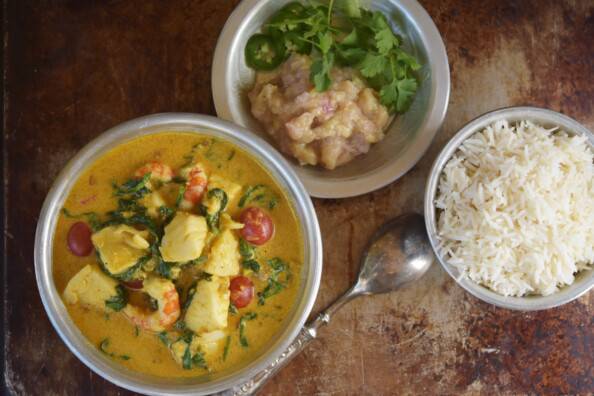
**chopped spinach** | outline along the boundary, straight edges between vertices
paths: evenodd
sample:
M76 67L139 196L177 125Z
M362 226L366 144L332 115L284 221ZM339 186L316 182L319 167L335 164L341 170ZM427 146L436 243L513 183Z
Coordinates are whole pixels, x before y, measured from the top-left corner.
M191 354L190 347L191 346L187 345L183 356L182 359L182 365L184 369L191 369L192 367L192 358Z
M182 331L185 330L186 326L186 322L180 319L174 323L173 328L178 331Z
M224 348L223 355L223 361L225 361L228 355L228 354L230 347L231 337L229 336L227 336Z
M247 187L245 192L240 199L238 205L239 208L243 208L251 199L251 195L255 192L266 187L262 184L256 184L258 185L249 186Z
M255 256L255 246L252 245L242 238L241 238L239 242L239 249L241 257L246 260L253 259Z
M240 208L242 208L251 202L260 204L265 206L269 209L274 209L278 203L279 197L271 188L266 185L262 184L256 184L258 185L248 186L239 201L238 206Z
M105 306L117 312L121 310L126 306L127 302L127 294L125 290L121 285L116 285L116 295L111 297L105 301Z
M196 291L196 282L194 282L189 288L187 293L185 302L183 304L182 309L185 311L189 307L191 303L193 298Z
M137 338L140 334L140 330L139 326L136 325L135 328L135 335Z
M191 366L206 369L208 368L206 361L203 354L201 352L196 352L193 357L192 355L191 362Z
M170 208L166 206L160 206L158 210L161 220L162 220L164 225L167 225L173 218L175 214L175 210Z
M94 232L100 230L101 226L101 222L96 212L86 212L78 214L73 214L66 209L67 208L62 208L62 212L65 217L73 219L78 219L85 218Z
M260 269L260 265L257 261L253 259L248 259L250 260L243 260L242 263L242 268L250 270L256 273L259 273Z
M184 353L182 357L182 367L187 370L196 367L206 369L208 368L203 354L201 352L197 352L192 356L191 346L194 335L191 331L187 330L177 339L183 341L186 345Z
M234 157L236 153L236 152L233 148L227 158L227 161L231 161Z
M171 345L171 342L166 331L162 331L157 334L157 335L161 342L168 347Z
M146 255L140 258L133 266L126 270L120 273L114 274L109 271L106 265L103 261L99 252L97 250L96 254L98 262L102 271L111 277L118 280L123 281L132 281L130 280L141 278L143 265L151 259L151 254Z
M109 338L105 338L100 342L99 347L100 351L109 356L115 358L119 358L123 360L129 360L132 358L128 355L119 355L112 352L107 352L107 348L109 345Z
M201 212L205 215L207 224L210 231L215 233L218 232L219 226L220 215L225 209L227 205L228 201L228 197L225 191L219 188L215 188L208 191L207 196L207 200L206 205L201 204Z
M112 182L112 186L114 190L114 195L121 197L128 197L132 199L138 199L150 192L150 190L147 185L151 177L151 173L149 172L139 179L137 178L130 179L119 186L116 182Z
M229 314L234 315L238 313L237 307L232 303L229 304L229 308L228 310Z
M204 264L208 259L208 256L204 255L202 255L196 259L188 261L188 262L182 265L187 266L196 266Z
M271 272L268 278L266 287L262 291L257 293L258 297L258 305L265 305L265 300L279 293L286 288L289 281L290 281L291 275L288 264L278 257L276 257L271 259L267 260L267 265L271 268ZM284 275L284 280L281 280L282 275Z
M242 238L241 238L239 242L239 248L240 254L242 258L242 268L251 270L257 274L260 270L260 265L255 258L256 254L256 248L250 244Z
M248 341L245 335L245 329L247 321L251 321L257 317L257 314L253 312L250 312L245 314L240 318L238 326L239 328L239 338L241 346L246 347L250 346L249 345Z
M175 206L178 209L184 197L186 190L186 186L187 185L183 184L181 185L180 185L176 199Z
M197 143L193 145L189 153L183 156L183 158L185 161L183 165L182 164L182 168L191 165L194 160L194 155L195 157L196 152L200 145L201 144Z

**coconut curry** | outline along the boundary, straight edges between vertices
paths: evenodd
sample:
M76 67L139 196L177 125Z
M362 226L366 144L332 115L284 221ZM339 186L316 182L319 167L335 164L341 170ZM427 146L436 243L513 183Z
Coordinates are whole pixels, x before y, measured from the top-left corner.
M84 171L71 190L63 208L55 233L53 257L55 283L73 320L88 340L106 355L133 370L165 377L194 376L217 372L252 359L279 329L295 301L302 261L302 240L297 219L284 192L255 159L227 142L190 133L172 132L144 136L121 145L101 157Z

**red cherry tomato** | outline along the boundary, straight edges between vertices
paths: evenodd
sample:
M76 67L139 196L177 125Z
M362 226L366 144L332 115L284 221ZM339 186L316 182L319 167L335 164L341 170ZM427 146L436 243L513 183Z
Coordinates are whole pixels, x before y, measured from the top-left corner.
M86 223L82 222L75 222L71 227L67 235L67 243L70 250L74 255L79 256L86 256L90 255L93 250L93 245L91 240L91 236L92 232L90 228Z
M257 207L248 207L240 214L240 222L244 224L244 226L240 231L241 236L248 242L257 245L262 245L272 238L274 231L274 224L269 216L261 209Z
M234 306L238 308L246 307L250 303L253 298L254 294L254 285L252 281L247 277L243 276L239 276L232 279L230 283L230 299Z
M124 286L130 289L135 290L139 290L143 288L143 280L141 279L134 279L136 280L127 281L123 281Z

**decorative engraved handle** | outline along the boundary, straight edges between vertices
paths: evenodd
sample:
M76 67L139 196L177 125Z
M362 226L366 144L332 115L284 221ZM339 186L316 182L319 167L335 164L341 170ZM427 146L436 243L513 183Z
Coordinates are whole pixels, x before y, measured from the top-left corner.
M253 395L257 393L267 382L271 378L280 370L285 366L313 340L317 337L318 329L329 322L334 313L347 302L361 293L356 286L343 295L308 325L304 326L297 337L281 355L260 372L255 375L246 382L222 393L223 396L238 396Z

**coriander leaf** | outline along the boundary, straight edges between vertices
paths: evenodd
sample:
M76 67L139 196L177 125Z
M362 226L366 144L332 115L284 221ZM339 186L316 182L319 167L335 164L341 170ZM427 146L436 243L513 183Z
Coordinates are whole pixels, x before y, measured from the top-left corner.
M310 77L313 82L315 87L317 91L321 92L326 90L330 87L331 83L330 75L330 71L334 63L334 55L331 51L320 58L315 60L312 64L310 70Z
M411 103L415 93L417 89L417 81L412 78L402 80L397 83L398 93L398 99L396 105L396 111L401 112L405 111Z
M402 50L398 48L395 51L397 57L397 61L409 67L414 71L418 70L421 66L420 65L414 57Z
M324 34L320 34L318 35L320 51L324 54L328 53L332 45L333 41L333 40L332 36L330 32L325 32Z
M394 46L398 45L397 39L390 28L386 28L379 31L375 34L376 46L380 54L387 54Z
M386 28L390 28L386 18L384 14L380 11L374 11L373 13L372 11L372 16L371 27L376 31L382 30Z
M367 53L366 51L360 48L345 48L339 47L337 50L337 60L341 65L348 66L353 66L360 62L364 58Z
M351 32L346 36L344 37L340 43L343 46L354 46L358 45L359 37L358 32L356 28L353 28Z
M398 99L398 95L397 80L394 81L388 85L384 85L379 92L380 98L381 103L385 106L390 110L394 110L396 106L395 105Z
M338 3L339 8L341 8L348 17L355 18L360 18L361 16L361 12L360 5L358 0L343 0Z
M361 64L360 69L363 76L368 77L373 77L378 75L384 71L388 65L388 62L385 56L372 54L373 53L367 53Z

